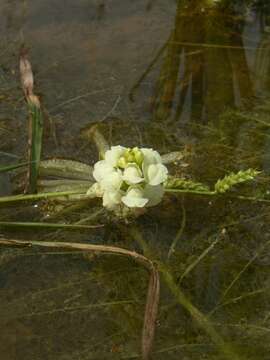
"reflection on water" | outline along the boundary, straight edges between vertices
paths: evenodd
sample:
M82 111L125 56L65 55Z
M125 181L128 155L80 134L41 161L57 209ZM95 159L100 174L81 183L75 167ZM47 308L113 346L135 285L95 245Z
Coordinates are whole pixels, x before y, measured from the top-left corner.
M93 123L102 120L101 129L112 144L153 146L161 152L184 149L186 156L180 175L211 185L227 172L252 167L265 171L257 182L242 188L245 195L269 195L270 147L270 97L270 9L267 1L161 0L130 0L26 1L1 0L0 27L2 36L0 46L0 165L25 158L27 142L26 110L18 84L17 54L22 42L30 47L37 89L42 99L48 124L44 144L43 157L60 156L90 163L96 158L95 148L84 135ZM94 257L73 253L35 251L31 249L0 249L0 350L4 360L27 359L126 359L139 358L141 330L148 276L137 266L124 259ZM269 309L269 205L265 203L202 198L187 196L181 199L168 196L161 205L136 221L136 225L154 251L155 257L166 261L169 248L177 233L181 235L176 251L167 264L177 284L196 307L205 314L225 341L235 349L236 359L269 359L270 322ZM163 283L153 359L224 359L225 355L214 346L213 341L176 301ZM4 236L33 239L37 238L112 244L140 251L132 238L113 223L100 230L88 233L52 232L3 232ZM0 210L1 219L23 221L43 219L46 203L38 209L24 205ZM76 210L55 220L63 222L75 222L87 217L92 210ZM8 177L0 178L0 194L9 192L11 186Z
M230 6L216 6L214 2L206 2L190 1L187 5L179 0L175 20L175 24L166 47L165 54L157 84L153 102L154 118L162 120L173 117L176 121L180 119L186 107L188 111L185 116L209 120L214 118L228 106L238 105L246 101L250 101L254 94L253 86L247 60L249 53L256 52L256 44L251 39L247 39L247 50L244 49L243 36L246 26L245 19L246 15ZM191 21L192 17L197 21Z

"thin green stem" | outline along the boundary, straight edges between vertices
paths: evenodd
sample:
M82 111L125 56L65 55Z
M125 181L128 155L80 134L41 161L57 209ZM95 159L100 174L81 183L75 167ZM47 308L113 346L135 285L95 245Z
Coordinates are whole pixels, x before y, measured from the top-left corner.
M218 310L221 308L231 304L234 304L247 298L258 295L259 294L264 293L270 290L270 288L268 287L260 289L256 290L255 290L249 293L244 294L240 296L230 299L227 301L216 306L208 315L208 317L212 316Z
M243 274L249 267L258 257L265 249L270 243L270 241L268 241L259 248L254 255L246 264L236 276L226 289L223 294L221 300L225 299L228 294L232 288L239 279Z
M168 254L168 260L175 251L175 247L176 249L177 244L181 237L185 228L186 222L186 212L184 204L184 198L182 198L181 209L182 207L182 217L180 229L178 231L170 247Z
M81 190L75 190L73 191L57 192L53 192L33 194L26 195L22 194L17 195L0 197L0 204L5 204L23 201L32 201L44 199L62 197L67 197L71 195L79 194L83 194Z
M206 256L215 246L221 239L221 238L219 235L211 244L211 245L206 248L195 261L194 261L186 268L184 272L181 276L179 281L178 284L180 284L185 277L199 264L199 262L203 260Z
M223 195L223 194L219 193L215 191L200 191L196 190L176 189L166 189L165 187L165 192L169 193L173 193L178 194L176 193L185 194L201 195L210 196L218 196ZM225 197L226 196L232 199L238 199L246 201L252 201L257 202L270 203L270 199L259 198L250 196L236 195L231 194L227 193L224 193Z
M270 203L270 200L261 198L253 197L239 195L235 195L230 197L234 198L247 201L261 202L266 203Z
M10 228L16 227L25 228L41 228L45 229L50 228L55 229L59 229L80 230L88 230L92 228L97 228L105 226L101 224L97 225L90 225L70 224L49 223L41 222L8 222L0 221L0 229L1 227Z
M24 162L22 163L11 165L0 167L0 173L5 172L11 171L19 168L24 167L30 164L28 163L30 162Z
M172 193L192 194L200 195L213 196L218 194L214 191L201 191L195 190L177 189L166 189L165 187L165 192Z
M74 306L58 308L53 309L46 311L35 312L27 314L22 314L24 315L19 316L19 318L23 318L34 317L39 316L50 315L61 312L74 312L81 311L79 312L85 311L89 311L89 310L101 308L113 306L117 306L127 304L133 304L135 300L118 300L120 301L115 301L92 304L81 306Z

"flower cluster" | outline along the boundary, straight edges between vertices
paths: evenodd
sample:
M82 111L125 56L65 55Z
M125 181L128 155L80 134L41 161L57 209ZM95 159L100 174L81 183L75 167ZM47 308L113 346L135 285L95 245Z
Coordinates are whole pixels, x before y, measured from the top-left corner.
M168 175L168 170L162 163L162 159L158 152L148 148L142 148L140 149L136 147L132 149L119 146L112 146L110 150L106 151L105 155L103 160L97 162L94 166L93 176L97 182L88 190L103 198L103 206L109 209L113 210L118 206L123 204L129 208L140 208L154 206L160 202L163 196L164 192L163 184L166 180Z

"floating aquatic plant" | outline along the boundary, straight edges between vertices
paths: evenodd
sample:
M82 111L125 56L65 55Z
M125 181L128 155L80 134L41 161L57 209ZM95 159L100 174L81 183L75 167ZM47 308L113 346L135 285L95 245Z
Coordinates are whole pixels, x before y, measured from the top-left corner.
M162 160L160 154L156 151L146 148L136 148L131 149L121 146L112 146L104 155L104 160L98 161L94 166L93 176L96 181L91 187L88 192L90 194L95 193L97 197L103 197L103 206L111 210L115 210L118 206L125 206L129 208L140 208L157 205L162 199L164 192L163 184L167 178L168 171L165 165L162 164Z
M95 198L102 198L102 206L120 216L141 215L143 209L158 205L161 201L165 192L172 193L185 193L212 196L226 193L234 186L254 179L261 172L253 169L242 170L236 173L232 173L217 181L213 190L207 185L191 180L170 175L166 165L180 160L184 155L180 152L173 152L161 156L157 151L149 148L128 148L120 145L109 147L105 139L95 125L92 130L93 139L99 151L101 159L92 166L76 161L61 159L56 159L41 161L39 167L38 194L9 196L0 198L0 203L7 203L27 200L52 199L57 198L62 201L77 201ZM242 199L270 202L266 199L242 197Z

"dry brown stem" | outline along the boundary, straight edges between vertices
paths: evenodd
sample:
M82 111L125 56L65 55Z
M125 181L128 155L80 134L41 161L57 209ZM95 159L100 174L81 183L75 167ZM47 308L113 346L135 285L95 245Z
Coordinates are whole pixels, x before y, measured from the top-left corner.
M28 59L27 55L28 51L24 48L22 48L20 52L20 57L19 64L21 80L22 88L25 96L28 101L29 101L29 97L33 96L34 80L34 78L31 65L29 60Z

